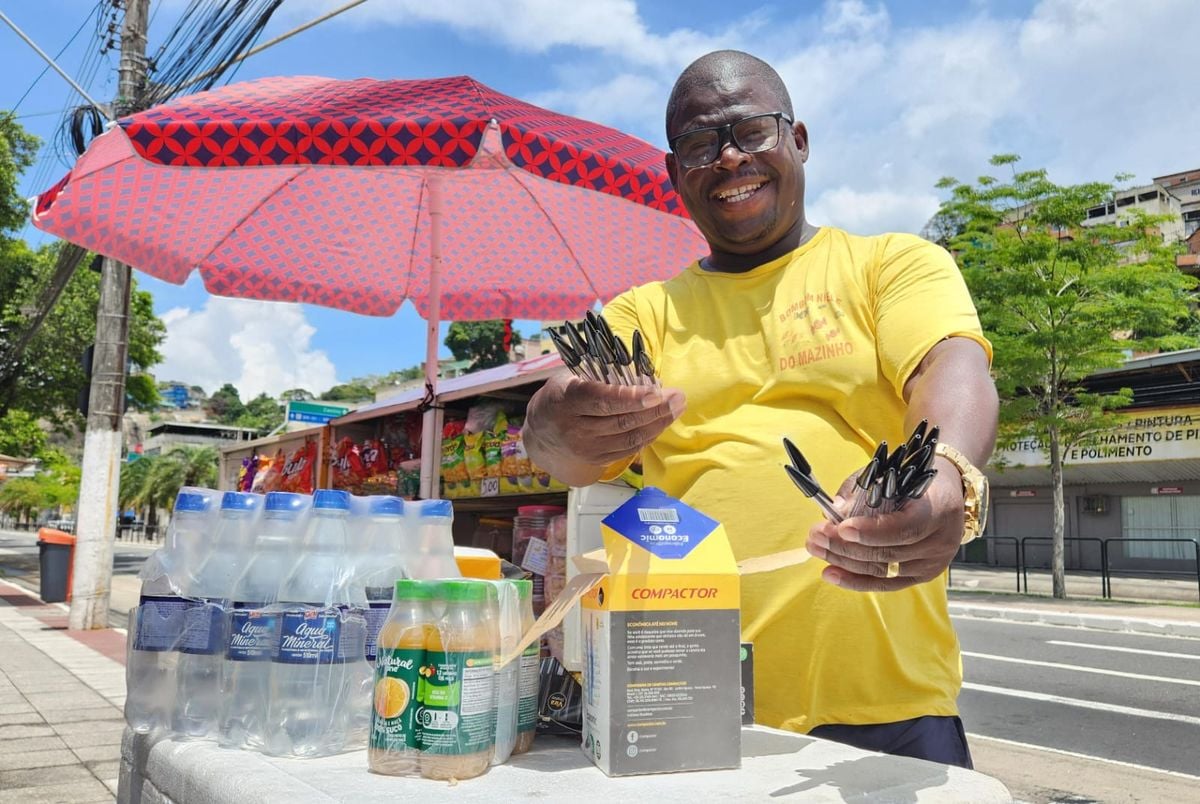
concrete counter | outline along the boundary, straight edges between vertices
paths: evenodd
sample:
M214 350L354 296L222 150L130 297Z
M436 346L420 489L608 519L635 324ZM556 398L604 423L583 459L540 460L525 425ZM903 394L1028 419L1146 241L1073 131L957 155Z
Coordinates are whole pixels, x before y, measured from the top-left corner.
M624 801L689 802L791 798L804 801L939 802L1011 802L1007 789L998 781L983 774L923 761L876 754L820 739L759 727L743 729L743 761L740 770L715 771L609 778L588 761L575 740L539 735L532 751L475 779L456 783L380 776L367 772L365 750L314 760L289 760L218 748L214 743L155 740L126 730L123 740L118 801L124 804L243 804L247 802L364 802L422 801L488 802L534 799L611 804Z

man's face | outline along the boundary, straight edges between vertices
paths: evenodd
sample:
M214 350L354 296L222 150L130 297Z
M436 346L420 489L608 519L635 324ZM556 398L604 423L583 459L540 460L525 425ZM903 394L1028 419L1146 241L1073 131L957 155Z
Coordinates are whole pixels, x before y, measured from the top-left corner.
M807 156L807 134L801 122L789 127L786 120L780 122L779 143L770 150L748 155L727 141L714 163L696 168L684 168L673 153L667 153L667 168L674 185L688 211L714 252L751 256L771 248L803 220L804 161ZM751 116L782 111L780 102L750 76L722 74L682 95L668 131L671 138L699 128L730 124Z

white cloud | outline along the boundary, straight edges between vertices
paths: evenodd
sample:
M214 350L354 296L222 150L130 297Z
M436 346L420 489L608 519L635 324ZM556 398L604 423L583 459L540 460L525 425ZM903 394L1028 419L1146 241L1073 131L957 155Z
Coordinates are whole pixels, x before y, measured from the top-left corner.
M807 204L806 217L817 224L836 226L857 234L870 234L887 231L918 231L939 206L938 198L932 192L908 194L887 190L859 191L849 187L838 187L823 192L813 201Z
M869 9L862 0L828 0L824 10L822 27L827 34L836 35L850 34L855 36L878 35L886 31L889 23L889 15L882 3L875 5L874 9Z
M295 304L231 299L211 296L200 310L181 307L171 309L161 316L167 328L167 336L162 349L164 360L154 371L161 379L177 379L201 386L210 394L226 382L234 384L243 400L248 400L263 392L274 395L293 388L304 388L318 394L337 383L335 367L324 351L311 349L310 342L316 329L307 322L303 308Z

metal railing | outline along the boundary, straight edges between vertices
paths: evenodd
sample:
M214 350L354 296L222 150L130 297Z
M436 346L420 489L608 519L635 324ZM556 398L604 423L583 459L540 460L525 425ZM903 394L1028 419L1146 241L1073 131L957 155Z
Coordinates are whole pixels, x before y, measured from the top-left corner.
M1181 538L1130 538L1110 539L1105 545L1103 560L1103 569L1108 582L1108 592L1107 597L1111 598L1111 578L1114 573L1165 575L1195 575L1197 583L1197 591L1200 596L1200 540ZM1110 544L1123 545L1129 543L1164 543L1191 544L1193 549L1194 568L1191 572L1179 570L1131 569L1112 568L1109 559L1111 555L1111 549Z
M988 563L988 566L1004 568L1011 566L1015 572L1016 593L1021 593L1021 574L1020 543L1018 538L1002 536L983 536L965 545L961 545L954 560L964 563L967 551L977 544L988 546L994 545L998 547L1002 544L1012 543L1013 564ZM953 562L948 570L948 582L952 580Z
M1098 545L1100 553L1101 577L1101 589L1102 597L1107 598L1111 596L1108 584L1108 576L1104 568L1105 560L1105 547L1104 540L1096 537L1064 537L1064 548L1067 543L1094 543ZM1029 562L1027 558L1026 545L1030 543L1053 545L1053 537L1027 537L1020 538L1020 560L1022 567L1022 574L1026 593L1028 593L1028 576ZM1041 569L1050 569L1052 565L1052 554L1046 565L1035 567Z
M1102 539L1095 537L1064 537L1064 543L1096 543L1099 548L1100 559L1099 564L1102 597L1112 599L1112 578L1115 573L1132 576L1149 575L1161 575L1194 577L1197 584L1197 592L1200 597L1200 540L1183 538L1118 538ZM1138 569L1114 568L1110 560L1114 549L1130 543L1175 543L1192 545L1193 565L1191 569ZM1015 571L1017 592L1029 593L1028 572L1031 566L1027 553L1027 545L1053 544L1053 537L1041 536L1011 537L987 536L961 547L954 560L962 567L980 563L964 561L966 550L973 544L980 542L993 544L1012 543L1015 547L1016 562L1012 567ZM989 562L984 566L1004 568L1011 565ZM1049 561L1044 565L1038 562L1034 569L1050 569ZM991 559L996 558L993 551Z

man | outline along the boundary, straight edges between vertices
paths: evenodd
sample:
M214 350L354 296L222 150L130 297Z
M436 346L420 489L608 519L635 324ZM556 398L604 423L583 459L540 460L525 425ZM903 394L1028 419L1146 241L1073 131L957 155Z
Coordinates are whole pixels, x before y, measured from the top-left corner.
M989 373L990 352L959 271L947 252L910 234L865 238L807 223L804 212L804 165L809 155L808 130L794 117L788 92L773 68L744 52L720 51L702 57L683 72L671 93L666 116L669 176L712 251L675 278L633 289L610 302L604 314L623 338L640 328L665 389L614 387L561 376L549 381L530 401L523 436L532 461L577 487L615 474L636 455L642 455L646 480L725 524L738 561L805 546L815 559L743 579L742 636L756 645L756 714L760 723L836 739L869 749L972 766L955 703L962 679L958 643L948 617L943 574L963 539L973 466L984 466L994 444L998 400ZM936 457L937 477L922 498L891 514L827 523L786 477L781 437L787 435L804 450L819 481L848 497L853 479L881 440L899 445L923 418L940 427L940 441L958 450L958 462Z

